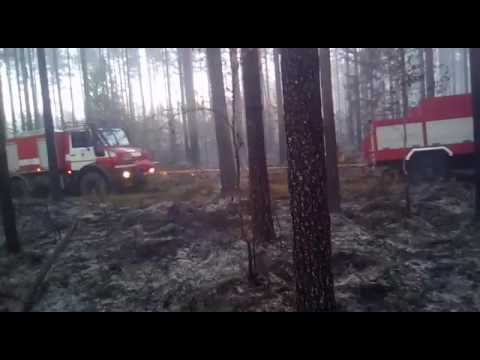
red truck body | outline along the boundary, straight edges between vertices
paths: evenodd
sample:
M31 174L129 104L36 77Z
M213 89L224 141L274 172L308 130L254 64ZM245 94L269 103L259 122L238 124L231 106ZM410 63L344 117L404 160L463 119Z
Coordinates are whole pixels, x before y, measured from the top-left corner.
M431 152L443 152L451 158L472 154L474 151L472 101L470 94L429 98L424 100L416 107L411 110L405 119L379 119L371 121L370 133L363 142L363 157L370 164L376 164L380 165L412 159L417 154ZM406 137L403 136L406 128Z

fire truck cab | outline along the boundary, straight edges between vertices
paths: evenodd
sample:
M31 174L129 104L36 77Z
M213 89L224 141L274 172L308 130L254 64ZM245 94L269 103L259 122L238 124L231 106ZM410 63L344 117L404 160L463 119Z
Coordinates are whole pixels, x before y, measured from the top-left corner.
M155 174L155 165L149 153L140 148L132 146L126 132L120 128L98 128L92 125L85 125L80 127L63 130L55 130L54 138L56 147L58 168L61 176L61 185L65 191L74 192L84 195L94 192L104 193L144 184L148 176ZM43 129L35 132L23 133L7 141L7 152L9 171L11 175L12 189L14 195L20 196L30 192L41 186L45 187L48 183L48 173L49 167L45 134Z

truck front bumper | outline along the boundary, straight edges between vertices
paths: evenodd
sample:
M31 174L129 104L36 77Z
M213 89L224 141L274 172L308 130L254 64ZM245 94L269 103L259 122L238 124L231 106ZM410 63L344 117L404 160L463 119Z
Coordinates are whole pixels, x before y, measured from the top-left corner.
M119 165L115 166L114 170L113 179L113 185L118 188L127 188L144 185L150 177L155 175L156 171L154 162L147 165L149 166L135 165Z

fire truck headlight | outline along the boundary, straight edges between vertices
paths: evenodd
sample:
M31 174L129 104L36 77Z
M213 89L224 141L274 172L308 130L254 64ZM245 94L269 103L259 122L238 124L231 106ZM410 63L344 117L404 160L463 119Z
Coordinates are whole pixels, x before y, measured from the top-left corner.
M148 173L149 174L153 175L155 172L155 168L151 167L153 168L149 168Z
M123 171L122 176L124 179L129 179L131 176L131 172L129 171Z

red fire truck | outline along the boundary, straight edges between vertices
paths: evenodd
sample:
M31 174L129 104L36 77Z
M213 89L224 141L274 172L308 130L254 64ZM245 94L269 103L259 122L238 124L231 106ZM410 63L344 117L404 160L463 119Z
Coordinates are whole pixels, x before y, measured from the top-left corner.
M56 146L58 167L61 175L61 183L64 190L78 192L83 195L94 191L101 192L107 192L145 183L147 177L155 173L155 164L150 156L146 151L132 146L125 131L120 128L97 128L92 125L84 125L80 127L64 130L55 130L54 136ZM48 161L46 141L44 130L20 134L13 138L7 140L7 156L12 185L12 192L18 196L24 195L43 185L48 184Z
M392 166L404 172L413 178L438 177L447 177L451 170L466 169L471 168L474 150L474 132L471 94L428 98L411 110L406 118L396 119L372 120L370 126L370 133L363 142L363 152L365 160L371 165L383 165Z

